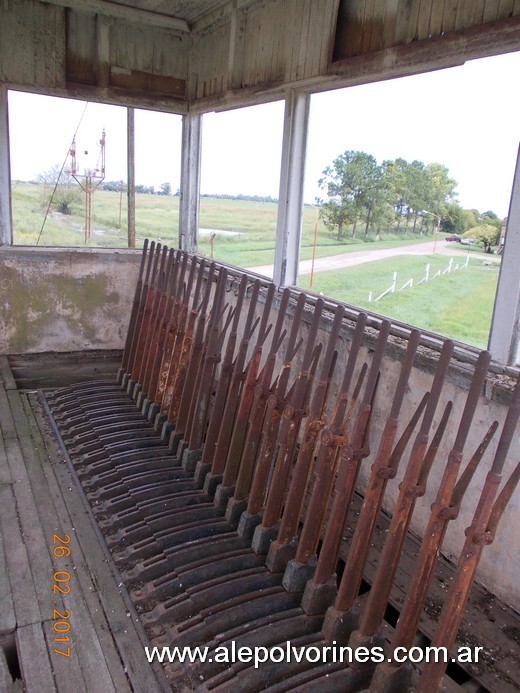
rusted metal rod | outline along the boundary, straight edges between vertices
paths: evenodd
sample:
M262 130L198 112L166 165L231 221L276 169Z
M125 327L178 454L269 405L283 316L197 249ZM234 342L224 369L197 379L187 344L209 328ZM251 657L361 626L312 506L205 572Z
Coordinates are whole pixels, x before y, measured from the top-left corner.
M322 490L313 494L314 503L308 509L309 519L305 522L294 562L304 564L315 554L319 540L325 513L332 488L334 460L337 451L341 450L338 465L338 487L340 491L342 507L348 508L355 485L361 459L367 455L368 425L380 369L390 329L390 321L384 320L381 325L375 351L373 356L361 405L353 426L352 432L348 431L349 422L344 420L346 412L346 402L339 401L330 429L325 432L328 440L320 451L318 458L316 485ZM348 398L349 379L344 384L341 394ZM329 527L333 523L337 516L329 517ZM326 504L320 505L320 496L326 500ZM341 532L343 528L343 524L335 530ZM318 466L323 460L323 470Z
M149 266L150 259L153 255L153 250L147 255L149 240L145 238L142 251L139 271L132 306L129 323L122 360L121 368L119 373L118 380L121 381L121 377L127 371L133 338L140 304L143 285L143 277L147 260Z
M167 405L166 414L168 421L176 427L171 436L181 436L186 429L190 412L190 405L197 379L197 375L204 353L206 342L206 335L210 333L207 329L210 318L208 316L209 300L213 293L213 283L216 270L216 266L213 261L209 268L204 295L197 316L192 312L190 316L192 324L196 321L195 335L186 368L186 373L180 398L172 397L171 402ZM164 408L161 413L165 412Z
M419 493L418 482L422 467L430 464L427 456L434 457L443 429L439 426L437 438L435 436L429 451L427 450L429 433L453 350L453 342L449 339L444 343L420 429L415 440L396 504L388 536L383 548L373 585L362 616L363 621L359 629L364 636L371 636L377 631L385 611L395 571L415 502L415 494ZM344 571L334 606L328 610L324 624L324 632L328 638L347 637L356 626L357 614L354 608L357 593L350 581L350 574Z
M482 352L479 356L453 448L449 454L448 459L432 510L428 525L424 533L424 537L412 582L407 591L407 595L400 617L395 637L395 642L408 648L412 646L427 591L449 522L457 517L464 492L459 486L458 498L454 499L454 494L458 472L462 461L463 452L469 429L487 373L491 357L489 352ZM470 469L475 470L491 439L496 426L492 426L468 465ZM471 477L466 477L464 486L467 487Z
M451 648L454 642L467 601L474 577L484 546L494 540L498 523L513 492L520 478L520 462L516 467L502 491L495 501L501 481L502 470L520 417L520 378L516 384L491 469L488 473L470 526L466 530L466 539L459 558L458 566L441 613L432 642L432 646ZM424 693L437 690L446 667L446 662L442 661L436 662L432 661L424 664L417 691Z
M220 356L225 337L234 315L233 311L229 305L224 303L228 277L227 270L222 269L219 276L216 295L206 333L207 337L206 346L199 368L190 404L190 413L184 437L188 449L194 451L200 451L205 433L206 419L210 403L211 392L214 384L215 369L220 360ZM228 316L224 319L226 311ZM223 327L220 326L224 320Z
M274 457L274 466L268 492L268 496L262 520L262 527L270 528L277 522L280 516L280 510L286 486L287 478L301 421L304 415L309 393L310 372L315 358L315 344L324 303L322 299L316 303L301 366L296 380L292 387L289 402L285 405L281 419L279 432L276 440L279 444L279 450L277 456L271 455L276 445L274 437L262 452L259 463L263 463L270 468ZM262 496L265 496L267 483L261 491ZM254 496L252 491L250 500ZM255 493L256 499L260 495Z
M237 492L246 488L245 477L253 474L247 509L248 515L257 515L263 506L269 473L276 446L276 441L282 409L285 405L286 392L294 358L303 340L297 341L302 316L307 297L302 292L298 297L283 364L280 372L276 380L274 391L267 399L267 409L263 418L257 416L251 419L239 476L237 482ZM265 392L258 393L260 397L267 396ZM258 446L261 434L261 442Z
M268 566L276 564L275 554L279 551L278 546L286 545L296 537L297 530L317 438L319 433L325 427L324 409L333 373L333 368L335 361L336 345L344 315L344 308L339 306L336 312L329 336L320 374L315 386L293 475L285 504L279 532L276 541L271 545L268 560ZM360 314L357 324L350 350L344 379L352 377L353 365L349 367L357 354L364 329L364 314Z
M142 337L142 331L146 308L148 301L148 296L150 289L150 285L153 281L154 276L157 268L157 264L160 254L161 244L152 241L150 245L149 261L147 265L146 273L141 295L141 299L137 315L136 324L132 339L132 344L129 356L127 372L132 378L136 367L136 360L139 347Z
M272 324L268 325L275 289L274 284L270 284L268 289L256 343L253 353L247 366L239 403L236 412L235 423L227 450L222 482L222 489L226 489L229 497L235 484L247 434L248 421L251 413L256 385L260 382L259 372L264 344L272 328ZM280 343L286 307L288 302L290 293L288 289L283 291L278 318L272 337L271 352L274 346L274 357ZM234 376L237 380L239 376L237 372ZM268 379L271 380L272 373Z
M184 431L186 425L193 386L202 355L204 344L204 332L206 324L209 299L212 293L215 270L215 263L210 264L207 274L205 291L200 306L198 302L202 291L202 282L204 278L205 270L204 264L201 263L192 305L182 343L178 367L173 383L169 378L161 406L161 413L176 430Z
M155 298L155 296L160 275L160 265L165 257L164 248L159 242L155 249L154 261L150 278L146 293L146 299L142 316L142 320L139 329L138 340L132 370L132 379L139 384L139 376L148 335L149 326Z
M154 284L150 289L149 294L152 298L149 313L145 313L146 319L143 325L143 333L142 348L140 354L139 366L137 370L137 381L141 387L141 392L146 373L146 366L151 347L155 340L156 319L158 310L166 279L167 260L169 255L169 250L167 246L163 246L158 271L156 275Z
M178 343L182 341L187 318L187 313L197 266L197 258L192 257L187 282L184 281L189 257L187 253L182 253L177 274L174 277L165 308L160 337L162 344L162 349L158 349L152 367L152 375L149 390L149 398L158 405L159 409L163 407L163 398L170 382L175 378L179 366L179 362L175 352L179 349Z
M165 342L161 340L161 332L166 333L161 328L164 319L167 297L176 268L176 254L174 250L170 249L165 262L165 265L162 271L151 319L148 343L146 347L140 374L140 382L142 385L142 393L141 397L149 393L149 388L153 373L153 366L158 350L163 348Z
M216 459L216 449L222 427L227 425L232 427L232 421L227 421L226 416L230 417L231 413L226 406L229 401L228 393L236 364L235 353L239 332L239 324L244 300L248 284L248 277L245 273L241 279L234 308L234 316L227 341L225 353L220 366L220 375L216 389L211 414L209 418L207 431L204 441L201 459L198 464L198 471L197 476L200 484ZM254 318L260 285L258 280L254 285L243 333L250 331ZM219 473L223 467L225 459L220 458L220 470L215 469L215 473Z
M250 406L244 401L237 417L237 436L244 436L244 442L232 440L228 454L228 462L235 466L238 462L238 469L235 488L226 510L226 519L235 521L243 510L249 491L264 419L268 425L265 414L267 399L272 386L272 382L277 354L287 333L283 328L291 292L288 288L283 291L269 351L265 363L257 377L256 374L261 364L261 350L257 348L253 355L248 377L251 387L252 400ZM303 308L306 296L299 294L295 316L290 336L287 343L286 353L294 353L299 326L299 318L296 317ZM227 476L223 483L231 482ZM236 453L236 459L231 455Z

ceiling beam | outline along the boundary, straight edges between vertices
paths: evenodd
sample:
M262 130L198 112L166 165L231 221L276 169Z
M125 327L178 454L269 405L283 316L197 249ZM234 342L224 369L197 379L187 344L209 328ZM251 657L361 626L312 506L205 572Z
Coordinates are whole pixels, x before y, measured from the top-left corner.
M117 19L121 19L133 23L138 23L165 28L184 33L190 33L190 27L188 22L183 19L119 4L108 0L38 0L47 4L51 4L69 8L75 10L93 13Z

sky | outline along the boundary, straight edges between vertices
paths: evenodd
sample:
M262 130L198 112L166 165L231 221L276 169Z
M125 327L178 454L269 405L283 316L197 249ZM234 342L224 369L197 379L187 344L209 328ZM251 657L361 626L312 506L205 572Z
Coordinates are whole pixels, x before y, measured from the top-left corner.
M324 168L346 150L362 150L373 155L379 161L398 158L443 163L457 182L458 201L463 207L494 211L501 217L507 215L520 134L520 56L520 52L468 62L460 67L312 95L305 179L305 201L312 204L320 193L317 182ZM112 106L34 95L10 91L9 110L11 141L11 173L13 180L33 180L41 172L56 164L70 166L68 153L75 131L79 169L95 165L102 129L106 129L106 180L126 180L126 109ZM203 117L201 190L203 194L241 194L278 196L284 105L278 102L218 113L208 113ZM168 181L174 192L180 186L181 116L136 109L136 182L157 187Z

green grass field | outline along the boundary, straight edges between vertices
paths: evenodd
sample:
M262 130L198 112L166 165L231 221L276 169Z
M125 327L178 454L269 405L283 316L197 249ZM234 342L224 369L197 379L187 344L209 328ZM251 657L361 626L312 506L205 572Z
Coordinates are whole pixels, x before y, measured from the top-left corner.
M498 263L490 267L482 265L482 258L471 257L468 267L444 274L418 286L418 282L424 277L426 264L430 263L430 278L439 270L443 271L448 267L449 256L444 255L426 256L402 256L333 271L315 273L313 281L313 290L349 303L453 338L486 349L498 277ZM375 303L376 298L392 285L393 271L398 271L395 293L388 294ZM303 275L298 282L304 289L309 287L309 275ZM413 287L399 290L410 278L414 279ZM455 258L453 268L459 262L464 264L464 258ZM372 301L368 300L372 291Z
M314 275L313 290L327 295L480 347L486 347L498 275L498 264L493 268L484 267L479 249L472 246L470 267L450 273L417 287L428 261L431 265L431 275L446 268L449 258L438 254L434 256L403 256L330 272L319 272ZM199 223L201 229L221 230L237 234L229 236L217 234L213 241L213 257L236 266L251 267L273 263L276 231L277 203L207 198L201 199ZM12 186L14 236L16 244L44 246L84 246L84 213L81 201L72 208L73 214L65 216L52 211L42 229L46 208L42 186L14 182ZM176 247L178 235L178 197L142 194L136 196L136 229L139 246L146 236ZM97 191L93 199L93 230L92 247L126 247L126 196L115 192ZM383 234L380 240L358 238L339 241L319 221L315 257L323 257L375 247L390 248L426 240L425 236ZM304 260L312 257L317 208L305 205L300 258ZM369 291L375 298L391 285L393 270L398 272L397 288L401 287L410 277L414 277L414 287L384 297L378 302L368 302ZM199 252L210 257L211 251L209 234L200 233ZM304 289L309 287L309 275L301 275L300 284ZM120 202L121 206L121 228L119 228Z
M200 205L199 228L234 232L233 236L217 235L214 240L213 249L215 259L246 267L273 263L276 232L277 203L202 197ZM22 245L33 245L50 246L84 245L84 209L82 201L72 207L73 214L67 216L51 211L42 230L46 209L42 186L14 182L12 188L14 233L15 243ZM176 245L178 237L179 197L145 194L136 194L136 232L139 245L146 237L159 239L171 245ZM126 196L115 192L97 191L93 198L93 235L90 245L94 247L127 247L126 227ZM384 234L380 240L358 238L337 240L320 221L318 225L316 256L321 257L358 250L374 244L381 248L414 243L425 238L417 235ZM301 259L311 259L318 209L305 205L301 246ZM201 232L199 240L200 253L211 255L209 234ZM121 229L119 227L121 202Z

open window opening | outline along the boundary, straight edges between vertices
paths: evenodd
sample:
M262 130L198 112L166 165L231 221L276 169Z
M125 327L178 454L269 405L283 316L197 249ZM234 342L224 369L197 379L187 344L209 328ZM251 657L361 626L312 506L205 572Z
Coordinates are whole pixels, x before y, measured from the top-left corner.
M14 245L49 246L128 247L127 111L124 107L9 91L9 107L12 220ZM178 236L178 199L180 178L181 116L151 111L135 110L135 171L136 245L141 245L144 237L153 237L176 243Z
M271 103L224 112L205 114L203 120L201 190L198 246L201 253L232 264L251 269L268 276L272 271L275 251L284 105L282 101Z
M483 349L487 346L504 241L518 142L517 118L519 98L510 81L520 67L520 52L466 63L461 67L312 95L307 153L304 218L298 285Z

